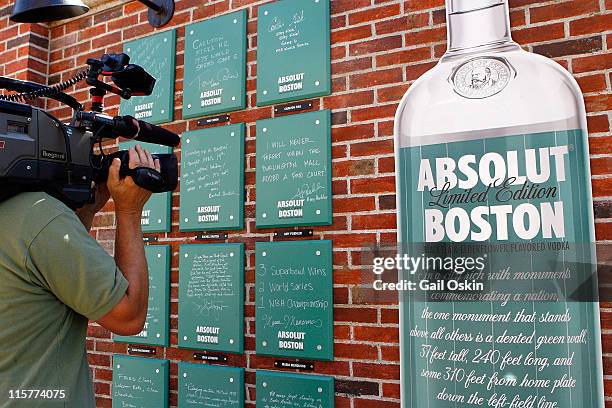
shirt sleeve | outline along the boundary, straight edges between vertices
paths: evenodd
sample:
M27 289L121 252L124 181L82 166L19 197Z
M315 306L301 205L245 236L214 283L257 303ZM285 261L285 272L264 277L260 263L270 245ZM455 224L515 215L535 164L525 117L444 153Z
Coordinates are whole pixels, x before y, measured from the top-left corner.
M63 303L75 311L91 320L96 321L111 311L124 295L129 284L111 256L92 238L74 212L66 211L49 222L32 241L26 259L26 267L31 273L34 279L49 290Z

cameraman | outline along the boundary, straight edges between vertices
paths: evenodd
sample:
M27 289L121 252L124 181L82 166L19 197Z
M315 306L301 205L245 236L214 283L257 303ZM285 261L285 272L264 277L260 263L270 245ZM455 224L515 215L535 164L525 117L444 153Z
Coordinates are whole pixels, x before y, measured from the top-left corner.
M98 185L96 203L82 208L75 213L60 201L43 192L22 193L1 203L0 210L0 407L43 407L96 408L91 375L87 360L86 339L88 320L94 321L114 333L121 335L136 335L143 329L148 307L148 273L140 221L143 207L152 194L137 186L130 177L120 179L120 161L116 158L110 169L107 183ZM109 196L113 197L117 222L114 260L89 234L94 215L108 202ZM145 150L138 146L129 150L130 168L145 167L160 169L160 164Z

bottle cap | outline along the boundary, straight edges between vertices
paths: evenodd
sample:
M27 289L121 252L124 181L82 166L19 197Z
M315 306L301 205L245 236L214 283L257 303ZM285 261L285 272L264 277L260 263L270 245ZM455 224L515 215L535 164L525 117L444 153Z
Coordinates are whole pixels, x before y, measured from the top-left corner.
M447 0L447 11L449 14L464 13L482 9L505 4L508 0Z

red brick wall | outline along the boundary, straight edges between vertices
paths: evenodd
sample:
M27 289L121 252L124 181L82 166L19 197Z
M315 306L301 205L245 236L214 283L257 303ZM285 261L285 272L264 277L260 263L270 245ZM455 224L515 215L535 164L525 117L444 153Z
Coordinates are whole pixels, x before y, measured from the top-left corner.
M396 217L392 129L394 113L401 97L412 82L432 66L445 50L445 16L442 0L332 0L332 23L333 95L318 99L320 107L333 109L334 225L315 229L316 237L334 240L335 334L336 360L332 363L316 363L317 373L336 376L336 407L399 407L399 377L398 312L396 306L369 304L358 285L362 268L359 264L359 248L365 244L394 241ZM575 74L585 94L589 118L597 234L599 241L612 240L612 183L610 119L612 108L612 0L510 0L515 39L529 50L552 57ZM7 22L7 1L0 1L0 58L3 73L36 79L46 76L51 84L67 78L91 56L122 49L121 42L152 33L143 5L132 2L79 18L47 30L41 26L17 26ZM246 174L247 193L245 231L230 234L230 241L247 242L246 287L246 355L231 357L229 365L247 367L247 406L254 406L254 369L272 369L274 359L255 356L254 350L254 241L271 239L271 231L254 228L254 189L255 121L273 116L272 107L257 108L255 102L256 72L256 28L257 8L261 0L184 0L176 2L177 10L171 25L178 27L175 121L167 127L177 132L196 129L196 120L181 121L184 25L233 10L245 8L249 11L248 109L231 115L232 123L247 123ZM174 196L172 233L160 235L160 243L172 244L172 266L171 347L158 350L158 356L171 360L171 404L176 405L177 371L176 360L190 360L191 352L177 348L177 321L178 245L194 234L178 233L178 197ZM126 353L126 346L112 343L109 332L92 323L89 332L90 362L94 370L98 407L110 407L111 353ZM93 235L112 252L114 215L110 203L96 220ZM603 304L602 317L606 379L612 376L612 304ZM50 64L45 68L45 53L39 49L48 36ZM116 112L118 98L108 98L109 114ZM87 100L87 92L80 88L74 92L81 101ZM64 116L69 112L50 102L57 115ZM607 380L606 388L612 408L612 381ZM24 40L16 36L27 32L33 39Z

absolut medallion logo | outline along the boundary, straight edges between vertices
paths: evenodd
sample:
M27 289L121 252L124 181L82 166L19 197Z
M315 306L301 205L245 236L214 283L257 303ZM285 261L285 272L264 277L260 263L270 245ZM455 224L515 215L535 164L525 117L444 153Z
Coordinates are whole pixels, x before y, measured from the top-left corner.
M503 60L496 58L477 58L469 61L459 67L453 75L452 80L455 91L461 96L472 99L480 99L490 97L502 91L508 84L511 78L512 72L508 64Z

